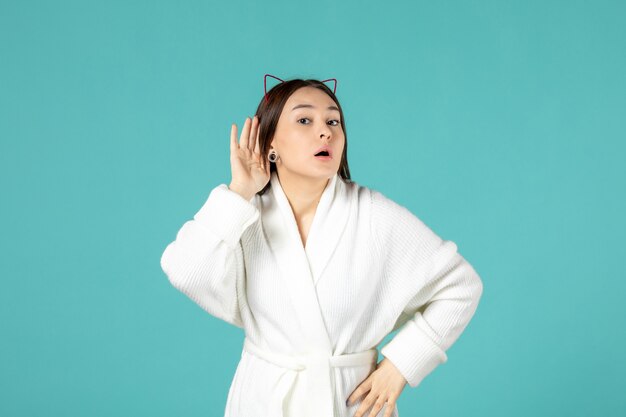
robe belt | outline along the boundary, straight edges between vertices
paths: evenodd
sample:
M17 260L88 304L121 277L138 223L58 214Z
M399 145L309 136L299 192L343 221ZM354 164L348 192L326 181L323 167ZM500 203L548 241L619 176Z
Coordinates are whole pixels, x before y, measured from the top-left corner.
M269 351L261 348L254 344L246 337L244 341L244 350L277 366L291 370L296 372L286 372L280 379L271 396L268 417L284 417L285 401L298 376L302 375L305 389L297 391L305 398L298 398L292 397L292 401L303 408L297 412L299 416L334 417L334 380L330 368L337 367L371 366L377 364L378 352L376 348L356 353L337 355L330 355L322 353L315 353L303 355L286 355Z

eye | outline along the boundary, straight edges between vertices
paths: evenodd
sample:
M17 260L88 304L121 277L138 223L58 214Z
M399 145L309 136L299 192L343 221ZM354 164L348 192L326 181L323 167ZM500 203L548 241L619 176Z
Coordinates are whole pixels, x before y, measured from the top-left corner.
M340 121L336 119L332 119L334 120L331 120L331 122L337 122L334 124L331 125L333 126L338 126L340 125ZM302 120L310 120L307 118L301 118L296 121L300 122ZM307 124L309 123L304 123Z

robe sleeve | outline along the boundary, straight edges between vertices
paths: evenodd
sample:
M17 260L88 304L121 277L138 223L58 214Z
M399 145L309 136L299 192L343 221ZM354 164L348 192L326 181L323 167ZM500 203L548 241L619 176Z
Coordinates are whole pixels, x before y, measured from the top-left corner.
M186 295L202 308L212 315L238 327L243 327L239 305L237 282L243 282L245 271L242 246L240 238L245 230L258 219L260 214L258 208L237 193L229 189L226 184L221 184L212 190L208 198L192 220L185 222L177 234L175 240L167 245L161 257L161 266L173 286Z
M381 350L381 354L392 362L403 375L411 387L415 387L440 364L447 361L446 351L459 337L476 311L483 290L482 281L472 265L460 255L454 242L442 239L407 209L376 191L372 192L372 226L375 239L385 262L385 278L404 298L405 305L394 327L399 332Z

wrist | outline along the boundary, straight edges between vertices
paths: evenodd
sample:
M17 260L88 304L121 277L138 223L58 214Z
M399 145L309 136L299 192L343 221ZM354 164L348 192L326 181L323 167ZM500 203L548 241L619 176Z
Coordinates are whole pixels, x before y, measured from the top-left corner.
M228 187L231 191L235 192L241 196L248 201L252 198L255 193L249 191L244 188L239 186L236 184L231 183Z

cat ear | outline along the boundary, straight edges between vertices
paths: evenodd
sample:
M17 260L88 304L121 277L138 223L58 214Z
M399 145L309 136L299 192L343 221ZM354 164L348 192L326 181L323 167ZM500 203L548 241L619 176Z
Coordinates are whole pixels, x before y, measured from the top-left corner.
M335 78L330 78L332 79L329 79L321 81L321 82L334 81L334 84L333 93L334 95L336 91L337 81Z
M278 80L282 82L281 83L285 81L277 77L270 74L265 74L264 79L264 85L265 99L266 103L268 101L267 97L267 93L266 82L268 76L269 76Z

